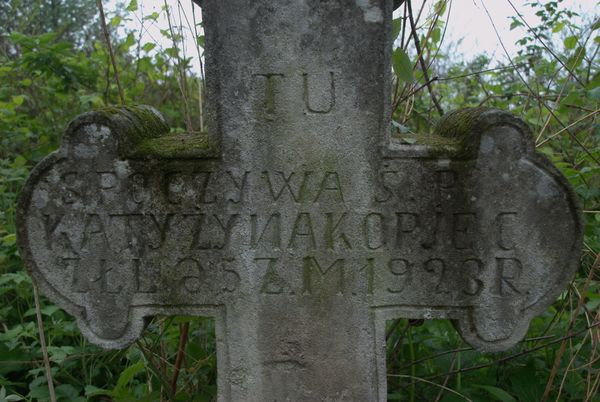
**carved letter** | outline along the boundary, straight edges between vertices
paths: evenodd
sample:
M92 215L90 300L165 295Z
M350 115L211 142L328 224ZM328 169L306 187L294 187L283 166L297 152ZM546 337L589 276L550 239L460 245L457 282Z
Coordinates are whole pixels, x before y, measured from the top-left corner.
M453 232L453 244L456 249L472 249L473 247L474 229L476 217L475 213L454 213Z
M289 285L276 271L276 264L279 258L255 258L254 261L256 262L267 261L267 267L266 272L263 278L263 282L260 293L265 294L282 294L286 288L289 290L289 294L294 294L294 292Z
M58 215L53 217L52 215L44 214L44 220L45 236L47 247L57 253L62 253L67 252L73 255L77 255L72 242L65 230L58 230L65 215ZM58 232L59 236L56 239L56 234Z
M365 243L368 249L373 250L379 249L385 246L386 242L386 235L385 218L382 214L373 212L366 215L363 221L363 232L365 240Z
M339 177L337 172L326 172L321 183L317 194L313 202L318 202L320 197L325 190L334 191L337 195L339 197L339 201L343 203L344 201L342 189Z
M394 196L394 192L392 187L386 183L386 177L391 176L396 177L398 172L394 171L384 171L380 173L381 186L380 186L383 191L383 194L375 193L375 201L378 203L384 203L390 200Z
M141 270L141 259L133 259L133 263L136 281L136 285L135 288L136 292L145 293L155 293L157 289L156 283L160 283L159 279L159 275L156 270L146 266L143 272Z
M334 213L326 213L326 222L324 234L326 244L329 249L333 250L335 245L335 240L339 239L341 244L350 250L352 248L350 243L345 233L341 231L336 235L338 228L347 215L347 213L343 213L337 221L338 222L334 223Z
M250 173L249 171L245 171L241 179L237 180L231 171L226 171L227 174L233 183L238 193L236 198L229 197L227 200L235 204L237 204L242 201L244 195L244 191L247 183L247 179Z
M172 204L176 205L181 203L181 193L183 192L184 182L181 172L170 172L165 175L165 189L167 201Z
M135 203L140 204L147 200L148 196L145 188L146 184L146 179L143 174L138 173L134 173L129 179L131 182L131 191L130 191L132 199Z
M197 249L222 249L228 245L230 240L233 228L239 216L238 214L230 214L226 222L216 215L211 216L216 225L212 224L206 225L208 217L204 214L187 214L183 216L192 216L197 218L193 230L193 236L190 248ZM221 236L218 235L220 234L216 231L218 226Z
M117 175L113 172L97 172L99 176L99 182L101 198L103 203L107 202L111 198L109 197L110 191L108 190L112 190L116 188L118 184L118 180Z
M311 97L311 93L310 88L314 87L309 84L308 74L306 73L303 74L304 93L304 101L306 109L306 113L326 114L331 112L331 111L335 105L335 88L334 73L330 71L329 76L329 82L330 80L328 102L325 102L325 99L320 99L320 102L315 102L315 98ZM316 92L321 92L322 89L326 87L324 83L320 82L316 87L320 90ZM312 106L313 102L317 103L319 106ZM324 105L327 103L327 106Z
M397 212L396 215L397 223L396 244L396 248L401 248L402 244L402 240L405 235L411 233L416 229L418 222L418 214L414 213L406 212Z
M344 259L337 259L324 270L314 257L309 256L304 258L303 271L303 295L312 295L313 289L312 272L315 271L319 274L319 280L324 280L327 275L337 267L338 274L336 284L337 291L336 292L337 295L344 295Z
M188 292L193 293L199 292L201 289L203 284L204 270L200 262L195 259L189 257L180 260L176 265L175 269L183 271L184 275L179 282Z
M96 246L105 248L108 248L108 240L106 236L104 225L101 218L98 214L87 214L84 224L84 229L82 241L80 249L82 249L90 244L90 242L94 242Z
M266 232L270 229L271 236L270 247L278 249L281 247L281 217L279 213L274 214L270 215L265 224L262 231L258 232L258 218L256 214L250 215L251 221L251 244L252 248L256 249L259 244L263 239Z
M268 184L270 193L274 201L278 201L287 187L287 189L291 197L295 202L299 202L303 197L307 183L309 177L312 172L308 171L304 172L302 181L297 191L294 191L290 183L296 172L292 172L286 177L283 172L279 171L277 172L280 176L284 183L276 194L272 184L270 173L267 171L263 172L263 176L266 180Z
M97 288L100 292L110 294L116 294L120 293L123 287L122 285L118 285L115 290L109 289L109 280L108 275L114 268L107 268L106 259L99 259L98 265L92 264L88 265L94 268L98 266L98 274L94 278L89 271L82 271L80 264L78 264L73 271L73 280L72 285L75 292L81 293L85 293L89 292L92 284L100 284Z
M448 289L447 269L444 260L437 258L433 258L428 260L424 263L424 268L426 272L432 273L438 277L437 283L435 288L435 292L439 294L446 294L451 292Z
M464 294L471 296L476 296L480 294L483 288L483 282L478 278L483 269L484 265L482 261L478 259L473 258L464 261L462 265L463 270L465 270L468 276L467 277L468 279L467 288L462 290Z
M512 258L496 258L496 266L495 285L492 290L492 293L501 296L512 293L520 294L521 293L513 281L518 281L519 278L522 271L522 264L518 259Z
M271 73L269 74L255 74L254 77L262 79L264 87L264 97L263 110L264 116L266 120L271 121L275 120L276 110L276 104L277 84L278 80L284 77L284 74Z
M517 213L513 212L499 213L496 219L497 235L497 243L500 248L504 250L511 250L515 247L513 226L516 220Z
M388 263L388 268L390 273L396 278L403 279L397 288L388 287L387 290L391 293L397 294L401 293L409 282L411 277L410 273L410 269L411 265L409 261L405 259L391 259Z
M170 225L172 218L176 215L171 213L172 214L166 214L162 219L153 214L147 215L150 217L156 232L158 232L158 241L154 243L148 240L148 246L152 249L157 249L161 248L165 244L167 231ZM145 233L148 235L150 233Z
M288 248L296 246L295 241L297 236L302 236L307 238L312 248L316 248L316 244L312 222L311 218L309 213L299 213L296 218L288 245Z
M193 173L193 177L195 184L198 182L201 184L198 186L194 185L194 188L199 190L198 195L195 201L195 206L200 209L204 207L205 204L212 204L216 202L216 195L213 195L212 198L207 200L207 195L209 186L213 172L211 171L200 171Z
M75 188L75 183L78 175L77 172L66 172L61 176L61 180L65 183L65 192L62 198L63 202L67 204L73 204L77 199L81 199L81 195Z

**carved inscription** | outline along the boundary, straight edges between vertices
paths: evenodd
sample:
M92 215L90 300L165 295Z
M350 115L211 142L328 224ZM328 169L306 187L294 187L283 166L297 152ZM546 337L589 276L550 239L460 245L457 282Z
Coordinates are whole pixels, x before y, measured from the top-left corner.
M254 94L260 105L263 118L267 121L277 120L279 114L283 112L286 105L285 96L291 93L291 96L301 96L305 114L325 115L331 113L334 109L336 104L335 73L331 71L319 73L312 73L302 72L295 74L286 74L275 72L252 74L252 86Z
M434 295L454 298L458 304L469 304L484 291L504 298L521 294L519 282L523 266L520 260L513 226L518 219L518 211L500 211L485 216L463 204L459 210L446 206L444 201L457 196L454 186L459 179L453 170L435 170L432 175L433 203L409 210L395 210L388 205L382 210L352 211L345 206L350 178L337 171L248 171L182 170L159 173L122 175L115 171L104 170L89 174L72 171L61 176L62 184L69 191L63 194L69 202L102 206L68 214L44 213L40 216L46 245L57 258L57 265L70 274L72 291L79 294L88 292L148 294L169 292L181 294L232 293L238 290L245 271L258 273L260 280L256 291L265 297L384 297L391 295L415 299L412 290L416 286L426 284ZM403 182L400 171L384 171L381 176L385 194L373 194L374 205L389 203L404 195L392 192ZM215 252L227 251L233 243L252 252L255 257L244 265L231 258L215 257ZM229 213L212 211L216 203L230 204ZM243 204L264 205L262 209L243 208ZM89 191L89 181L97 183L97 191ZM158 204L161 213L153 212ZM483 244L490 237L491 244Z

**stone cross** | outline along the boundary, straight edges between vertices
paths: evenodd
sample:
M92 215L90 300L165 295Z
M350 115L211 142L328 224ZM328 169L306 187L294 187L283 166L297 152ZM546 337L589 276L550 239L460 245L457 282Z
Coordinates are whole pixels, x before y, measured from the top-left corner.
M216 319L219 402L386 401L385 321L398 318L450 319L467 342L484 352L508 349L524 337L530 320L549 306L567 285L577 265L583 229L575 198L566 181L543 156L535 152L530 131L520 119L502 111L471 108L446 115L433 135L423 135L416 144L404 144L390 137L390 65L392 0L203 0L210 137L171 133L157 111L147 107L108 109L80 116L69 125L60 148L35 167L22 193L18 210L18 234L21 253L34 279L48 297L75 317L82 332L90 341L106 348L124 348L140 336L149 317L157 314L210 316Z

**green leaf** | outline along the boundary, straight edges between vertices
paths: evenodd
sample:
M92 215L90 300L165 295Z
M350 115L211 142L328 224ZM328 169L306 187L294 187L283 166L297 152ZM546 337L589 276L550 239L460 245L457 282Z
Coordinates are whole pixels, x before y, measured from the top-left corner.
M90 397L97 396L101 396L106 395L104 396L109 396L111 395L111 391L105 390L92 385L86 385L85 388L85 396Z
M144 17L144 20L148 20L157 21L159 17L160 14L158 12L154 12L148 15L149 16Z
M129 4L126 9L126 10L131 12L136 11L138 7L138 3L137 0L131 0Z
M401 26L402 22L401 18L396 18L398 19L393 19L392 24L392 42L396 40L401 30Z
M440 28L436 28L432 31L431 36L431 40L434 42L432 43L437 43L440 41L441 37L441 32Z
M392 57L393 67L395 73L398 78L403 81L408 83L413 81L413 65L409 57L405 51L400 48L394 50Z
M588 96L592 98L593 100L600 101L600 86L598 87L591 89L593 90L588 91Z
M592 31L599 29L600 29L600 18L598 19L597 19L594 23L591 28Z
M565 38L563 42L566 49L572 49L576 47L577 43L577 37L575 36L570 36L566 38Z
M147 52L151 51L152 50L156 47L156 44L151 42L146 42L142 47L143 50Z
M118 27L122 20L122 17L117 15L118 16L113 17L110 21L110 25L113 27Z
M436 3L435 8L436 12L440 17L445 14L447 7L447 3L449 3L445 0L440 0Z
M114 391L118 393L124 390L128 383L139 373L145 370L145 366L143 361L139 361L131 366L125 369L121 374L118 380Z
M19 106L23 104L24 100L24 96L22 95L12 96L12 103L17 106Z
M553 33L557 33L561 31L564 27L565 26L564 22L558 22L553 26L552 31Z
M510 30L512 30L518 27L523 26L523 23L522 23L518 20L514 18L510 26Z
M135 35L134 37L133 33L129 33L126 38L126 39L122 44L123 48L126 50L132 47L136 42Z
M502 389L497 387L486 385L473 385L474 388L479 388L485 390L498 400L502 401L503 402L517 402L515 398Z

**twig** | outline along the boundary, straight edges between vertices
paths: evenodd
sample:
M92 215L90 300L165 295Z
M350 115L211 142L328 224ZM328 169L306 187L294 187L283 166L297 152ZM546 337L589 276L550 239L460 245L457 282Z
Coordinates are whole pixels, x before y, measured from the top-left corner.
M153 374L154 374L161 384L162 389L167 393L167 397L169 400L174 399L174 395L171 393L171 389L166 378L161 375L160 369L152 356L152 352L148 350L146 346L143 345L141 340L137 340L136 344L146 359L148 363L148 367Z
M563 128L557 132L551 135L536 145L536 147L540 147L553 138L568 130L569 129L585 120L599 113L600 113L600 109L598 109L586 115L565 127Z
M41 311L38 291L36 286L33 282L33 291L36 314L38 329L39 331L40 343L42 351L47 382L49 393L50 398L51 402L56 402L56 396L53 381L48 352L47 347L45 340L45 335Z
M429 81L424 84L421 85L413 90L408 94L403 97L396 102L395 103L394 111L398 105L402 103L406 100L420 91L431 83L439 80L438 76L434 77Z
M430 376L428 379L433 379L448 375L456 375L462 373L481 369L487 367L499 364L536 351L547 347L570 339L580 335L588 331L592 328L600 326L600 322L596 322L591 325L575 333L571 333L562 337L544 344L512 354L488 363L463 368L445 373Z
M563 339L560 347L556 355L554 363L542 397L539 401L543 402L547 400L552 390L553 383L558 371L559 366L566 348L566 341L570 339L570 338ZM600 267L600 253L596 258L596 259L590 270L590 272L583 287L582 293L586 295L587 290L597 268ZM580 297L574 312L573 313L568 328L568 332L570 333L575 323L576 318L584 303L584 298ZM592 328L589 325L587 329Z
M456 395L461 397L467 401L472 402L474 402L466 396L452 389L447 387L440 384L435 383L419 377L407 375L397 375L389 374L388 377L411 378L409 379L420 381L443 389Z
M173 375L171 381L171 390L173 395L176 395L177 386L177 382L181 367L184 359L185 353L185 347L188 339L189 323L190 322L186 322L180 325L180 335L178 351L176 358L175 365L173 369Z
M170 7L167 2L167 0L164 0L164 8L165 10L171 38L175 52L176 70L179 76L179 80L177 80L182 97L185 121L186 121L186 127L189 132L193 132L193 127L190 115L190 110L188 102L187 80L184 66L181 59L177 37L174 30L171 18Z
M524 66L524 64L518 64L514 65L506 66L494 68L482 70L470 73L455 76L445 77L441 77L437 80L441 81L445 81L466 78L475 75L480 75L480 74L492 72L506 70L515 69L515 68Z
M199 116L200 132L204 132L204 110L203 106L204 102L205 84L204 69L202 59L202 52L200 51L200 47L198 43L198 39L199 35L197 27L197 22L195 10L195 7L192 0L192 16L194 32L195 40L195 45L198 57L200 69L200 76L198 82L198 94L199 112ZM189 20L188 23L189 26Z
M568 75L563 84L555 102L557 104L559 104L563 95L572 76ZM591 35L589 35L586 40L584 46L581 47L573 63L574 66L576 66L580 59L584 57L585 51L585 47ZM549 125L551 120L552 115L548 115L545 123L541 130L536 139L536 143L538 142ZM558 67L555 76L557 76L560 71ZM550 90L550 83L547 89Z
M584 344L589 334L586 333L586 335L580 344L576 351L571 358L566 368L565 368L563 377L560 384L556 398L557 401L560 401L560 397L561 397L565 382L569 373L572 369L571 368L576 358L581 351Z
M453 356L449 370L449 371L453 371L456 361L457 355L456 351ZM442 396L445 389L441 388L434 402L439 402ZM449 374L448 376L446 376L442 385L444 387L446 387L448 382L450 378Z
M515 7L511 0L507 0L510 5L530 31L542 45L568 72L584 89L586 86L575 74L554 52L550 49L542 39L528 23Z
M105 19L104 8L103 10L102 0L96 0L97 4L100 14L100 19L107 47L113 67L114 72L115 76L115 80L118 88L120 100L121 105L125 105L125 98L123 89L120 82L119 73L109 34Z
M536 99L540 105L544 106L552 116L561 126L566 127L566 126L558 117L554 112L544 101L539 94L535 93L531 87L523 77L517 68L515 67L515 71L524 85ZM488 17L502 48L510 63L514 67L514 63L509 53L504 44L493 20L483 0L479 0ZM581 142L569 129L566 130L571 137L596 164L600 165L600 160L597 159Z
M411 26L412 34L414 41L416 50L418 55L419 55L418 59L421 67L427 88L430 94L432 100L440 116L444 116L444 112L439 102L432 89L430 82L427 66L423 58L421 50L420 42L418 36L411 6L412 0L406 1L408 11L408 15Z

